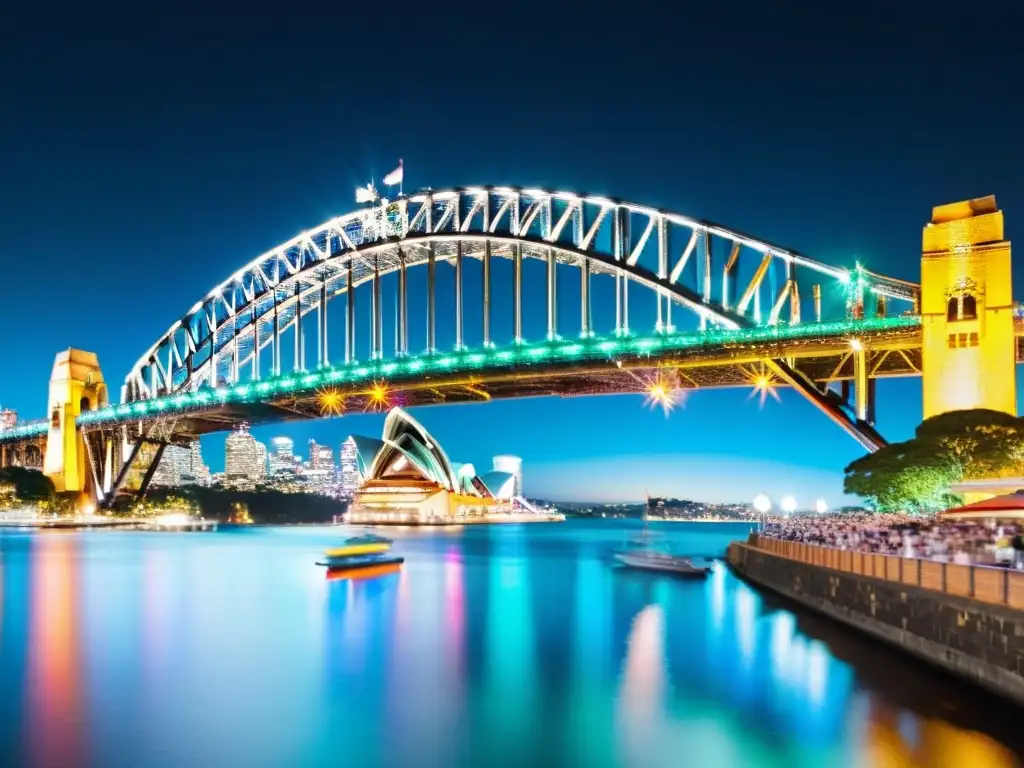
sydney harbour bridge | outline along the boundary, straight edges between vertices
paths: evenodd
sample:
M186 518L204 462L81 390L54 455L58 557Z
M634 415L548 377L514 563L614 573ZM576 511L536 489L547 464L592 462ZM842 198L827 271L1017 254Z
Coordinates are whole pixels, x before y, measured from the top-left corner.
M481 402L501 398L640 392L665 400L684 390L732 386L790 387L871 451L886 444L874 426L876 378L923 374L922 286L869 271L854 263L836 266L715 223L615 199L536 189L482 187L412 193L394 200L380 199L311 229L251 260L201 298L146 349L125 377L115 403L93 355L72 350L57 356L47 418L0 430L0 464L41 464L61 490L81 490L106 503L122 490L144 491L164 448L245 422L254 424L441 403ZM964 256L965 277L946 280L939 298L943 321L966 323L947 346L987 344L967 327L989 309L1010 320L1009 365L1013 367L1017 330L1014 306L977 286L969 258L994 244L1009 250L993 198L939 207L933 224L958 231L936 246L947 261ZM998 216L998 233L974 237L972 220Z

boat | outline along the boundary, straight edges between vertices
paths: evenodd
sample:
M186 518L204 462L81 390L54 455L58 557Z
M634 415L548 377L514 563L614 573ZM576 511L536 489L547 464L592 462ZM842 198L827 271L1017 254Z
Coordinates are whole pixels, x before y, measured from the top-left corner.
M702 578L707 576L711 571L711 567L697 565L687 558L649 550L633 550L614 554L615 559L620 563L628 567L640 569L668 572L678 575Z
M338 570L346 571L373 568L381 566L395 566L404 562L404 558L390 552L392 542L388 539L370 534L346 539L341 546L327 549L322 560L317 565L328 568L329 571Z
M661 551L657 534L648 527L648 517L645 506L643 517L643 527L639 535L629 542L629 549L614 554L615 560L620 564L631 568L672 573L677 575L701 578L706 577L711 570L710 566L696 565L688 558Z

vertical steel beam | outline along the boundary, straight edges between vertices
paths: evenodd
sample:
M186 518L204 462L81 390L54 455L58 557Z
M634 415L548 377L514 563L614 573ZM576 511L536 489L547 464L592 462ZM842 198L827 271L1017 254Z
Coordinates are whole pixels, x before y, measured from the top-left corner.
M556 266L555 250L549 247L546 254L547 274L547 338L550 340L557 338L557 288L556 281L557 277Z
M484 242L484 248L482 268L482 298L483 304L482 327L483 347L492 347L491 330L491 285L492 279L491 275L492 247L490 239Z
M624 257L622 237L623 229L623 211L622 207L617 207L614 212L613 221L612 244L614 260L620 265ZM615 274L615 336L622 335L622 273L617 270Z
M710 232L705 228L701 234L703 249L703 280L702 299L704 304L710 304L712 293L712 244ZM707 326L707 319L706 315L702 314L700 320L700 330L706 330Z
M658 280L666 280L668 276L668 237L667 224L664 217L659 214L657 223L658 247ZM666 331L666 326L663 306L665 299L660 288L656 292L656 332L660 333Z
M345 362L350 363L354 362L355 358L355 337L356 330L355 325L356 321L355 308L354 281L354 270L351 256L347 265L346 286L346 329Z
M463 245L461 240L456 241L455 280L456 341L455 346L456 350L462 350L464 347L464 317L463 294Z
M876 385L877 379L870 377L867 381L867 412L866 419L868 423L874 425L876 421Z
M399 252L398 321L398 356L404 356L408 355L408 316L407 293L407 262L405 253L400 247Z
M301 287L298 281L295 282L295 308L296 306L294 337L294 362L293 371L304 371L304 341L302 333L301 312Z
M436 352L435 314L436 251L435 244L432 240L429 246L427 269L427 352L431 354Z
M864 344L860 343L853 352L854 370L854 382L855 416L858 421L866 421L868 414L868 384L867 351Z
M216 353L215 345L216 333L215 329L211 329L210 344L210 355L209 359L210 371L210 387L214 389L217 385L217 376Z
M523 342L522 331L522 244L517 242L514 246L513 265L513 319L514 343L519 344Z
M252 366L251 379L259 381L261 373L260 356L259 319L258 320L254 307L253 312L253 345Z
M723 271L722 282L722 307L728 311L730 305L731 287L730 277L737 268L739 259L740 246L740 242L734 242L732 250Z
M231 383L238 383L240 376L240 352L239 331L238 327L237 314L232 317L233 331L233 344L231 366Z
M583 256L581 270L581 336L586 339L592 335L591 326L590 272L591 272L591 263L589 258Z
M374 255L372 286L372 332L371 359L376 360L382 358L382 312L381 299L382 301L379 265L379 257Z
M280 321L278 309L278 303L277 290L275 287L274 296L273 332L272 343L272 353L273 375L279 375L281 371L280 329Z
M812 287L812 294L814 309L815 322L821 323L822 318L821 288L820 284L814 284Z
M327 308L328 299L327 296L327 280L326 275L324 275L320 293L318 315L319 326L318 351L318 367L325 367L329 365L328 337Z

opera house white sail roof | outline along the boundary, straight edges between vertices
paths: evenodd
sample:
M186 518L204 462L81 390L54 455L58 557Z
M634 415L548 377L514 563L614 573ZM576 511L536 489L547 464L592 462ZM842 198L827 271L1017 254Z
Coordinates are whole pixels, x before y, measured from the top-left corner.
M511 500L514 489L514 474L495 471L478 476L472 464L453 465L440 445L419 422L402 409L391 408L386 418L381 439L353 435L358 464L366 486L381 481L399 481L403 480L433 483L439 488L453 493L503 501Z

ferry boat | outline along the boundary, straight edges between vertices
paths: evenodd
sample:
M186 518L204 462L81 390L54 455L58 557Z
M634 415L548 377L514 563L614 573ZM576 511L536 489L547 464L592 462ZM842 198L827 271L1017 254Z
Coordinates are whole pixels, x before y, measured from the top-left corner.
M694 564L690 559L659 550L655 533L648 526L648 517L645 511L642 531L638 537L629 542L630 548L614 554L615 560L621 565L631 568L671 573L682 576L704 578L710 573L711 567Z
M326 550L322 562L316 563L331 571L352 570L376 568L383 566L396 566L404 561L403 557L390 553L392 541L372 534L348 538L341 546Z
M708 566L698 566L687 558L649 550L634 550L615 554L615 558L619 563L632 568L668 572L679 575L702 578L707 576L712 569Z

